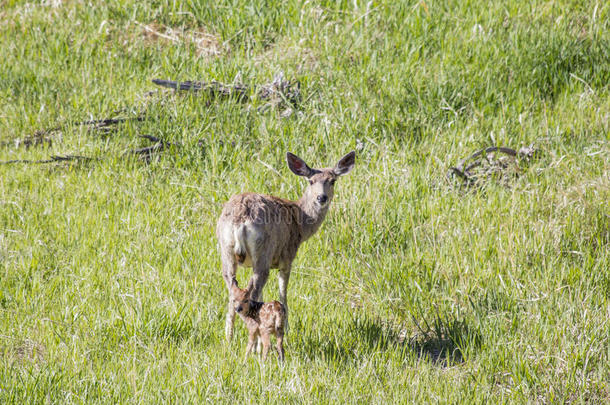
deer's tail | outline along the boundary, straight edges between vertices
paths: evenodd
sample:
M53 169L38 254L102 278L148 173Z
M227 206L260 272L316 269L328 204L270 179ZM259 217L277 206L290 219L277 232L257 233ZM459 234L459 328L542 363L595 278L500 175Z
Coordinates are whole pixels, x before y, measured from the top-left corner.
M234 252L236 257L239 263L244 263L247 254L246 247L246 228L244 224L241 224L234 228L234 241L235 239Z

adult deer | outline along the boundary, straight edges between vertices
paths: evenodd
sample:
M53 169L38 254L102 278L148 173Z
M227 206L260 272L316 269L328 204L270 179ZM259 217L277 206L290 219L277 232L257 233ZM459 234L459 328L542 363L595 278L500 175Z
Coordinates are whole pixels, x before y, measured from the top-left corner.
M231 302L231 286L238 265L254 268L248 287L252 301L261 301L263 288L268 278L270 268L277 268L279 272L279 298L284 307L288 309L286 294L292 263L295 258L300 244L309 238L318 230L326 215L334 193L334 186L336 179L352 170L355 162L355 152L353 151L342 157L334 168L312 169L299 157L289 152L286 156L289 168L296 175L306 177L309 183L298 202L262 194L248 193L233 195L224 206L217 225L217 234L222 264L222 272L229 294L229 302L225 330L227 341L232 339L235 314L235 309Z

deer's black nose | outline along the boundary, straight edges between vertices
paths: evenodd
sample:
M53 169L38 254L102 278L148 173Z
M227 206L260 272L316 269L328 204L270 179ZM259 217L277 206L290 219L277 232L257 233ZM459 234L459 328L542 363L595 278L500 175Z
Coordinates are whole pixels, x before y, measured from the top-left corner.
M238 312L238 313L242 311L242 307L240 306L236 308L236 312Z
M318 202L322 204L324 204L326 201L327 203L328 197L325 195L319 195L317 198Z

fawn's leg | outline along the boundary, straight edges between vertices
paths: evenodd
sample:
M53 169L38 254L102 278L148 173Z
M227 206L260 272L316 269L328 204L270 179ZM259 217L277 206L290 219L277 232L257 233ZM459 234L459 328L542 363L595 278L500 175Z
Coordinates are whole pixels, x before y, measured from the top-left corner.
M249 332L249 338L247 346L244 360L246 360L248 356L251 352L255 342L256 338L258 334L256 331L252 331L254 332Z
M280 362L283 362L284 360L283 338L283 331L277 334L276 339L276 347L277 349Z
M266 360L270 346L270 336L268 333L264 333L260 335L260 340L262 340L263 349L262 353L263 359L264 362Z

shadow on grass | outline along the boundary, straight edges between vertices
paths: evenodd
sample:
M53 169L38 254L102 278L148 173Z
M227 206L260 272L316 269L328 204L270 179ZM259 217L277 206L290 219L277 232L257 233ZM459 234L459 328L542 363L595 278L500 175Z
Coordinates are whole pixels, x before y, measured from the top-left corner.
M303 357L314 359L321 358L329 362L343 363L362 360L374 354L394 352L399 358L412 357L430 362L441 367L447 367L464 361L464 350L471 351L480 346L481 338L480 334L468 325L467 321L451 316L438 316L430 321L415 322L416 328L411 331L394 327L389 322L364 316L356 316L346 320L327 320L313 329L310 322L300 319L296 320L289 337L292 347L301 352Z
M453 316L442 317L438 315L430 323L427 319L420 323L413 319L419 331L409 339L407 344L420 358L424 358L442 366L448 366L452 364L460 363L464 361L464 349L475 349L479 347L481 342L481 336L479 332L470 327L466 320L460 319Z

